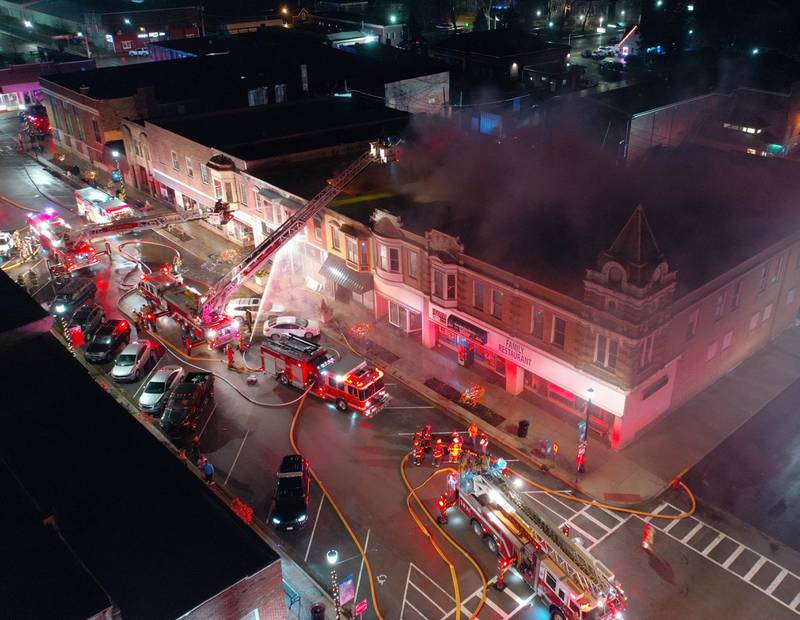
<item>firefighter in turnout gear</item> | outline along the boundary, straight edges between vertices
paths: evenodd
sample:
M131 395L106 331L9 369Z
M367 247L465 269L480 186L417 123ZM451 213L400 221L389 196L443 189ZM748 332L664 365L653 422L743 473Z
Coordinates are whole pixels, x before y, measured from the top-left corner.
M452 442L449 448L449 463L458 463L460 459L463 449L462 440L458 432L454 432L452 438Z
M488 436L484 433L480 433L478 443L481 454L485 456L487 454L488 444Z
M440 467L444 454L444 446L441 438L437 438L433 447L433 455L432 459L433 465L436 468Z
M414 465L419 466L423 463L424 459L425 450L422 441L419 439L415 439L412 451Z
M423 446L426 451L431 449L432 445L432 424L426 424L423 428L423 433L422 431L423 439Z

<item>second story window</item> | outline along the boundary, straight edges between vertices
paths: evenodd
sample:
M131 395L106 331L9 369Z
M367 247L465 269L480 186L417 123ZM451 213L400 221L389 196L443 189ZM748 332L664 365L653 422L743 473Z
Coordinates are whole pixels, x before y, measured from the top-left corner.
M346 246L347 260L352 263L357 264L359 263L358 246L358 241L351 237L346 237Z
M188 177L192 178L194 175L193 166L193 162L191 158L187 157L186 158L186 173Z
M719 320L723 315L727 295L727 291L724 291L717 296L715 304L714 313L714 321Z
M730 310L732 311L736 310L739 306L741 301L741 280L736 282L734 287L733 292L731 299Z
M223 199L222 185L221 185L220 181L219 181L215 179L214 182L214 189L215 197L220 200Z
M503 292L497 289L492 289L492 306L491 313L494 317L498 319L502 319L503 307L503 300L504 296Z
M566 321L559 317L554 317L553 322L551 338L551 344L563 349L565 347L566 337Z
M764 265L761 269L759 277L759 286L758 291L760 292L766 289L768 278L768 266Z
M699 316L699 309L696 308L690 313L687 324L687 340L692 339L696 334Z
M434 286L433 293L435 297L447 300L454 300L456 297L456 274L446 274L438 270L434 270Z
M180 166L178 156L176 152L175 151L171 151L171 156L172 166L174 170L178 171L180 170Z
M477 310L483 311L485 302L485 287L483 283L477 280L473 281L473 305Z
M418 278L418 253L414 252L409 252L408 257L408 273L409 277L414 278Z
M341 248L338 228L332 224L329 227L329 232L331 240L331 247L335 250L341 250Z
M640 362L640 367L645 368L652 363L653 359L654 341L654 334L652 334L644 339L642 346Z
M206 164L201 164L200 167L201 178L203 183L207 185L210 184L210 176L209 169Z
M532 307L531 316L531 332L533 336L539 339L544 339L544 312L536 307Z
M92 119L91 123L92 125L93 132L96 143L101 144L102 140L101 134L97 120Z
M319 216L314 216L313 220L314 237L317 242L322 242L323 238L323 229L322 218Z
M602 334L598 334L596 338L596 343L594 360L596 364L604 367L610 370L615 370L618 356L618 342Z
M390 248L381 244L379 247L379 266L382 270L394 273L400 273L400 253L398 248Z

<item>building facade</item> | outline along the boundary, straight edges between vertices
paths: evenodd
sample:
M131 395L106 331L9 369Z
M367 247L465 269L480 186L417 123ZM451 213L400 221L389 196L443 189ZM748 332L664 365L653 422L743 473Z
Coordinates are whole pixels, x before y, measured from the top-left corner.
M679 406L726 373L795 321L800 305L800 234L793 234L685 296L675 299L678 276L660 251L643 209L638 207L610 247L599 254L596 264L587 266L583 298L578 300L470 257L457 239L432 230L422 236L405 231L397 217L378 213L374 231L375 255L375 316L428 347L441 346L451 350L454 362L467 366L477 364L495 373L512 395L526 393L569 421L582 421L588 411L589 429L616 450L625 446L654 421Z

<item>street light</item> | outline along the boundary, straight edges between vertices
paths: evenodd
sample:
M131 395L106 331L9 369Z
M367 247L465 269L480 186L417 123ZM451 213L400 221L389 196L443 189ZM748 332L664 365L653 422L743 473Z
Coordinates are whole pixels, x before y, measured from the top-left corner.
M541 13L542 13L540 9L537 9L536 12L536 18L541 17Z
M130 18L125 17L124 20L123 19L125 25L130 25L131 23L131 22Z
M393 14L392 13L389 17L390 23L395 24L397 20L397 16Z
M31 21L29 20L24 20L23 23L24 27L29 29L33 28L33 25Z
M337 573L336 572L335 566L338 560L338 551L332 549L327 552L326 557L328 563L331 567L330 576L332 595L334 600L335 614L336 620L340 619L341 612L340 597Z
M120 157L120 153L116 150L112 150L111 154L114 159L116 160Z
M282 6L284 7L281 7L281 14L285 16L286 15L289 13L288 9L286 6Z
M758 55L760 51L761 50L757 47L753 47L755 48L752 48L751 53L753 55Z
M592 397L594 393L594 389L590 387L586 391L587 397L587 401L585 409L585 416L579 437L578 450L576 458L577 472L579 474L585 473L585 465L586 453L588 445L588 432L590 412Z

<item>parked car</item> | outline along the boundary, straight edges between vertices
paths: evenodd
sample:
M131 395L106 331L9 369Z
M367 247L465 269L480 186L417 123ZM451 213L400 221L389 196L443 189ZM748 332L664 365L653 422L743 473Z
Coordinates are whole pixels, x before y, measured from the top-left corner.
M320 335L320 325L317 321L303 319L293 316L270 316L264 324L264 336L277 341L281 336L290 334L308 339Z
M591 56L593 59L600 60L606 58L607 54L605 51L598 49L591 52Z
M156 349L153 342L148 340L136 340L125 347L116 359L113 367L110 372L111 376L114 380L119 382L128 381L138 381L146 368L155 361L156 355Z
M308 521L308 504L310 492L310 476L308 463L302 456L295 454L284 456L278 471L270 520L271 524L278 530L290 531L301 528Z
M199 417L206 405L213 397L214 375L209 372L194 372L186 375L182 382L178 383L169 397L160 421L162 430L169 435L176 436L187 430L196 428Z
M87 302L93 302L97 289L95 282L89 278L81 277L77 277L69 280L65 285L58 289L51 305L51 311L54 316L68 318L82 305Z
M583 49L580 54L582 58L592 58L593 52L592 50L588 49Z
M607 78L615 79L620 78L622 73L627 69L624 61L614 58L607 58L599 64L599 73Z
M104 363L112 360L115 354L130 342L131 330L130 324L127 321L118 319L111 319L104 322L95 333L85 350L85 358L89 361L95 363Z
M616 56L617 54L617 48L614 46L602 46L598 47L598 51L600 51L605 52L607 56Z
M262 298L256 297L247 297L245 298L235 298L230 300L227 305L225 310L225 314L231 317L245 317L248 310L255 321ZM281 305L271 304L268 300L264 305L263 311L276 314L285 312L285 307Z
M174 388L182 381L186 371L182 367L175 365L168 365L158 369L146 384L139 398L138 405L140 410L155 416L160 415Z
M82 331L84 338L87 339L100 327L105 317L105 311L101 305L94 303L87 303L80 307L74 314L68 325L68 328L80 327Z
M140 56L144 57L149 56L149 49L145 47L137 48L129 50L128 55L132 57Z

